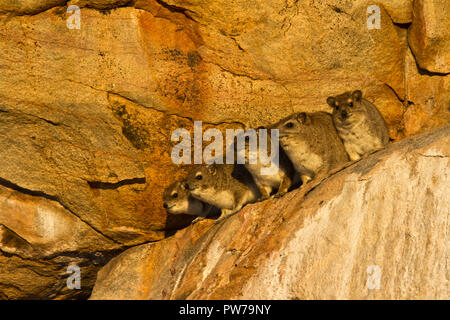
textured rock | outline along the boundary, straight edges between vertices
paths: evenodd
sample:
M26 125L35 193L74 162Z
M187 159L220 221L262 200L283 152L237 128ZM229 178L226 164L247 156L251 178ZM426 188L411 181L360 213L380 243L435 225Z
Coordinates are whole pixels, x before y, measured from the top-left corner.
M391 20L385 11L381 10L381 30L368 30L366 26L367 8L371 3L363 1L323 1L319 2L309 1L296 2L292 1L252 1L252 7L244 11L247 1L196 1L171 0L169 4L188 9L187 14L199 22L199 31L205 44L198 50L205 65L209 67L209 78L212 86L212 97L223 94L220 100L215 99L206 104L210 114L216 114L214 106L227 107L228 115L254 125L265 124L289 112L304 110L309 111L330 110L325 101L326 96L357 87L364 87L368 95L375 100L393 128L402 115L402 105L388 87L394 88L400 97L404 97L402 52L399 45L400 40ZM217 66L233 75L242 97L250 97L255 90L259 95L259 99L245 99L239 104L256 111L247 119L241 108L235 113L234 101L230 104L230 96L235 99L234 95L226 90L229 75L215 71ZM264 106L276 106L276 113L262 113Z
M395 23L401 23L399 24L410 23L412 20L412 6L413 0L383 0L379 1L387 11L389 15Z
M21 15L26 14L35 14L56 6L64 5L68 1L64 0L24 0L16 1L4 0L0 0L0 13L5 13Z
M404 107L397 97L405 97L402 40L382 8L382 29L368 31L365 25L367 2L312 3L256 2L254 6L243 12L241 1L193 3L175 2L163 6L155 1L136 1L135 8L127 7L106 11L82 8L82 30L69 30L66 26L67 14L64 7L56 7L34 15L13 17L6 20L1 30L2 74L0 81L0 96L5 122L0 177L23 188L42 192L55 197L95 228L126 245L164 238L165 231L181 225L169 223L161 206L161 190L170 183L165 173L181 175L168 157L173 144L168 139L175 128L192 126L189 119L201 120L217 125L229 122L238 122L246 126L259 126L275 121L293 111L328 110L325 97L349 88L362 87L368 99L377 104L388 122L392 137L399 137ZM88 6L103 9L127 4L123 1L94 1ZM58 4L50 1L45 5L30 1L20 3L34 12ZM72 1L68 4L87 5L84 1ZM408 7L400 4L394 8Z
M227 1L139 0L86 0L8 1L0 0L0 157L0 184L6 193L21 193L35 200L16 200L27 208L22 215L12 218L17 212L12 206L3 206L0 223L4 234L15 234L29 243L21 249L17 239L2 246L2 267L12 271L25 259L30 266L19 269L27 274L39 266L45 276L33 287L27 279L4 272L3 285L13 284L16 289L2 294L11 297L55 297L86 296L89 284L82 293L66 292L60 288L60 272L74 257L63 256L68 252L73 256L82 251L86 267L89 260L96 261L95 252L103 252L105 257L98 265L106 262L109 252L129 246L162 239L190 223L190 218L168 216L162 206L162 192L171 182L184 174L188 166L175 166L170 159L171 149L176 143L169 141L174 128L186 128L192 131L193 120L203 120L204 128L255 127L276 121L294 111L330 111L325 97L350 89L361 88L366 98L378 106L388 123L391 137L396 140L411 134L449 123L448 75L417 69L409 48L410 43L418 62L446 56L445 46L437 52L429 39L436 39L445 44L444 31L435 29L436 21L431 21L423 42L420 33L427 19L437 19L441 13L429 14L430 5L415 5L413 20L411 0L380 1L381 30L368 30L366 26L368 0L348 1L255 1L231 0ZM56 208L50 210L62 230L58 238L42 236L41 220L35 218L41 201ZM81 7L81 29L68 29L66 22L70 15L66 11L69 4ZM66 230L82 230L89 242L78 240ZM24 230L18 221L36 221ZM87 271L91 280L97 267L92 264ZM421 40L426 46L413 46L414 39Z
M140 75L122 71L130 69L141 70L141 58L133 59L134 54L146 56L140 49L137 35L133 40L132 35L137 33L127 28L133 9L125 8L115 18L90 9L91 16L84 14L82 23L93 26L87 36L68 29L65 24L65 12L56 8L37 15L12 18L2 29L2 40L0 45L6 54L1 57L6 60L0 81L1 111L1 162L0 177L23 188L42 192L58 199L92 226L118 241L127 244L164 238L165 214L157 205L147 205L153 189L152 181L147 181L143 162L162 157L158 154L145 161L145 154L141 154L134 141L140 137L124 123L115 118L109 103L112 87L124 85L124 89L139 92L139 84L135 77L144 81L149 75L142 70ZM22 27L26 29L27 37L17 34ZM128 47L117 43L131 43ZM106 26L111 32L101 31ZM89 79L86 84L82 83L83 79ZM105 39L99 41L102 33ZM152 216L153 208L158 208ZM22 57L27 51L26 60Z
M450 76L438 76L428 73L421 72L418 68L413 56L408 49L405 61L407 77L406 80L407 107L403 116L404 134L409 135L414 134L431 128L445 125L450 123Z
M448 241L450 202L447 195L450 184L449 160L450 150L450 125L441 129L408 138L343 169L321 182L312 182L315 187L306 187L293 191L281 198L246 206L242 211L218 225L205 221L180 231L172 237L154 244L147 244L130 249L110 261L99 273L91 299L448 299ZM372 270L379 270L380 289L371 288Z
M11 299L24 298L86 297L89 293L95 279L97 269L116 253L121 246L97 232L58 202L37 194L27 194L21 190L17 190L0 186L0 296ZM68 276L67 267L71 264L77 264L81 269L81 278L82 290L69 290L66 285L66 280Z
M409 31L408 37L410 45L420 67L431 72L450 74L450 4L448 1L434 0L415 0L413 10L413 22Z

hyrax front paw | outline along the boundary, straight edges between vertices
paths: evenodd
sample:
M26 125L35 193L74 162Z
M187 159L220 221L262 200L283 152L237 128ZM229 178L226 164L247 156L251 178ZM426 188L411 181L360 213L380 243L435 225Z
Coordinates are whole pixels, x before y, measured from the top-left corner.
M196 223L205 219L205 217L202 217L200 216L196 218L191 222L192 225Z
M232 209L222 209L222 212L219 218L215 220L214 224L218 224L222 221L237 213L240 210Z
M351 161L355 161L355 162L360 160L361 158L361 157L358 153L354 152L356 153L349 152L349 157Z
M313 179L314 178L309 175L301 175L302 184L305 185Z
M272 199L276 199L280 198L286 194L288 192L286 191L282 192L278 192L271 196Z

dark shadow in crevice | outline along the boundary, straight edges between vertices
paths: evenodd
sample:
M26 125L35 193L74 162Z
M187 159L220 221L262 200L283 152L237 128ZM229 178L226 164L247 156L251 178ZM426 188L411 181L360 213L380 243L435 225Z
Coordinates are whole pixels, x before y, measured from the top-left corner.
M88 181L89 186L93 189L116 189L122 186L128 185L139 184L144 184L146 183L146 179L145 177L143 178L135 178L122 180L116 183L111 183L96 181Z

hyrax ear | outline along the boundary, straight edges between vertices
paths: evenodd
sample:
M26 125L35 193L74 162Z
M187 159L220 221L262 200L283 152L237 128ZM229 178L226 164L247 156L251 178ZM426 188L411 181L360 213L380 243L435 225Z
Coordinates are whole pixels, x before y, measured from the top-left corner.
M308 115L304 112L302 112L297 115L297 120L302 124L307 124L309 119Z
M330 96L330 97L327 98L327 101L328 105L334 109L336 106L336 101L335 97Z
M352 95L352 99L355 101L359 102L361 100L362 96L362 92L359 90L357 90L353 92Z

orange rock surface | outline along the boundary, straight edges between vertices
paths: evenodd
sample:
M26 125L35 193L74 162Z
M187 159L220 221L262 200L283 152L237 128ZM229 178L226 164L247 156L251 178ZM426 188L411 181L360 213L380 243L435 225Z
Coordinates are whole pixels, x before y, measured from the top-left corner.
M441 19L450 15L448 4L440 7L438 1L379 1L381 28L368 30L367 25L369 0L333 1L254 0L250 6L247 0L190 1L182 0L44 0L0 1L0 175L1 199L16 195L15 204L2 207L0 222L3 232L16 235L34 248L36 238L50 246L48 252L39 247L39 254L50 254L57 259L64 256L63 263L44 261L42 257L14 247L11 243L1 244L0 258L6 271L0 289L0 297L15 298L39 297L48 298L87 297L91 292L96 270L112 256L128 247L164 239L190 223L191 218L169 216L162 206L163 189L183 175L190 166L174 166L170 157L172 148L171 133L178 128L192 129L193 121L202 120L205 128L247 128L270 124L296 111L331 111L326 102L327 96L360 88L366 98L377 105L387 122L391 138L396 141L410 135L450 124L450 109L448 55L448 22ZM64 290L66 264L78 261L80 251L86 253L82 273L86 271L88 279L80 292ZM64 245L52 243L57 238L41 235L43 221L54 221L63 232L59 236ZM20 269L30 275L36 267L44 278L34 287L22 273L10 277L25 259L31 264ZM73 12L66 12L70 5L79 6L80 29L68 29L67 24ZM90 242L74 239L79 226L98 240ZM35 219L41 204L52 207L47 220ZM106 256L98 264L87 267L97 253Z
M428 133L404 139L341 170L322 181L315 181L278 199L273 199L247 206L238 213L217 225L210 221L201 222L182 230L165 240L132 248L113 259L99 272L91 299L448 299L448 240L450 204L447 196L449 184L450 126Z

